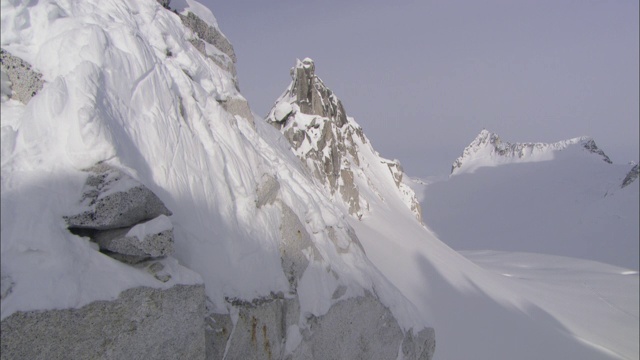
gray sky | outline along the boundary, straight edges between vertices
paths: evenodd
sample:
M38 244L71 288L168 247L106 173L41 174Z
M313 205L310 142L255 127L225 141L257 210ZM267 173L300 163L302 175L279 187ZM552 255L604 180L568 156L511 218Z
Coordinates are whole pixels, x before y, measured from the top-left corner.
M241 90L254 111L264 116L291 80L289 70L298 58L311 57L316 62L316 72L343 102L348 115L354 117L383 157L399 159L410 176L448 174L452 162L483 128L497 133L506 141L516 142L533 141L551 142L588 134L617 164L639 159L639 2L635 0L568 0L402 1L326 0L322 1L200 0L212 9L222 30L233 44L238 57L238 72Z

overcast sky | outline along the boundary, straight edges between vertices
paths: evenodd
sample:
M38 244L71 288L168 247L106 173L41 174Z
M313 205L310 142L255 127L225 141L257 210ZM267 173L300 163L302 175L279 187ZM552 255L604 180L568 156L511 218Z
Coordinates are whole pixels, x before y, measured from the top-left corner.
M410 176L420 176L448 174L452 162L483 128L498 133L504 141L519 142L531 141L551 142L588 134L617 164L639 159L639 0L538 0L432 1L326 0L320 1L202 0L213 11L222 30L233 44L238 58L238 73L241 90L255 112L264 116L291 81L289 70L298 58L311 57L316 63L316 73L342 101L348 114L360 124L376 150L384 157L399 159Z

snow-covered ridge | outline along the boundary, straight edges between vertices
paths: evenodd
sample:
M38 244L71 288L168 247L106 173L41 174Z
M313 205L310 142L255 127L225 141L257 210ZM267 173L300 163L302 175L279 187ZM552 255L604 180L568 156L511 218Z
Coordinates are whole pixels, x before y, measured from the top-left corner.
M599 148L591 137L584 136L556 142L552 143L517 143L503 142L498 135L487 130L483 129L475 139L464 149L463 154L452 163L451 175L467 172L474 172L477 168L489 166L497 166L502 164L544 161L550 160L554 158L554 153L568 148L575 145L579 145L587 151L600 156L602 160L608 163L612 163L608 156Z
M360 336L380 358L395 358L400 352L432 354L434 337L425 318L415 318L416 308L370 263L342 207L334 205L323 188L318 187L275 129L253 116L240 92L234 75L220 59L233 60L213 20L175 13L153 0L125 1L72 0L68 1L43 0L30 4L2 1L2 49L28 64L43 77L43 88L25 103L2 97L2 320L26 324L20 313L39 311L90 309L96 301L113 302L128 291L143 288L164 292L178 285L192 286L201 295L194 311L203 312L206 295L208 321L217 327L204 329L205 315L199 317L203 337L228 336L206 344L231 358L254 358L255 352L268 349L269 358L309 358L335 350L321 346L335 335L335 326L354 335L341 338L343 357L351 358L362 352L361 343L350 340ZM70 232L64 219L82 211L83 188L90 178L85 170L101 163L127 175L155 194L170 211L165 214L173 227L173 254L163 253L153 275L148 267L138 267L104 255L89 237ZM123 236L137 239L136 233L169 232L170 224L161 217L147 228ZM156 338L133 332L129 338L148 344ZM3 331L3 356L6 336L26 338L23 333ZM15 85L3 80L3 94L11 95ZM352 310L364 304L370 310L364 317ZM254 348L257 328L261 346ZM384 335L386 342L375 341Z
M346 114L343 104L315 73L315 65L312 59L306 57L303 61L296 60L296 64L291 70L292 81L290 85L275 103L265 120L282 132L289 141L295 154L306 164L309 171L327 190L334 199L343 204L351 215L361 218L371 211L370 205L373 197L385 199L398 198L412 212L418 221L422 221L420 206L412 189L402 181L404 174L399 161L384 159L374 150L359 124Z

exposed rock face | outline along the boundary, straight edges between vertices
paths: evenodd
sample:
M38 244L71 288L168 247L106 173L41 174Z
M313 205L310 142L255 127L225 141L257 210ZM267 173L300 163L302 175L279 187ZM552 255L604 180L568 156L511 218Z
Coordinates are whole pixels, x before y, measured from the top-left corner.
M628 173L624 179L621 186L623 188L631 184L632 183L639 177L640 173L640 168L638 164L636 164Z
M77 234L91 237L100 247L102 251L119 260L128 263L136 263L151 258L162 257L173 253L173 226L167 216L172 214L157 196L145 186L121 171L100 163L87 171L91 173L87 179L83 193L82 204L88 209L77 215L65 217L70 230Z
M432 328L423 329L416 334L411 330L403 332L389 310L370 294L363 296L353 297L337 301L326 314L319 316L308 314L301 316L298 297L288 298L278 295L249 302L230 300L230 304L239 311L235 325L229 315L214 315L209 319L210 327L208 341L207 359L333 359L396 359L401 351L403 359L431 360L435 350L435 334Z
M404 359L419 359L424 360L431 359L435 352L435 332L433 328L426 328L415 334L411 331L405 333L402 345L402 352Z
M601 157L604 162L612 163L608 156L600 149L597 146L594 140L589 137L579 137L553 143L517 143L503 142L498 135L483 129L475 139L464 149L463 154L454 161L452 165L451 174L458 172L462 167L474 162L480 158L495 158L499 163L508 162L525 162L535 158L547 156L553 152L562 150L572 145L580 144L586 150Z
M302 61L298 60L295 67L291 69L292 82L287 90L277 101L266 120L281 131L289 141L295 154L306 164L310 171L329 191L332 196L337 194L346 205L350 214L360 218L368 210L369 202L361 196L356 180L356 174L361 166L360 146L369 143L359 125L353 119L348 118L342 103L315 73L315 64L311 59L307 58ZM376 153L377 161L388 163L394 181L401 192L405 191L408 196L407 202L419 221L422 217L419 203L410 189L402 183L402 171L398 162L379 158Z
M237 60L233 47L226 37L216 28L210 25L189 11L186 15L178 14L185 26L193 31L199 37L196 39L190 39L191 42L201 53L209 58L222 68L226 70L236 78L236 71L235 64ZM207 43L215 47L220 53L208 52L204 43Z
M315 259L320 259L321 256L311 240L311 236L307 231L305 227L288 205L281 203L282 215L281 231L282 241L280 245L280 252L283 269L291 286L291 289L295 291L299 279L301 278L309 263L307 256L304 251L309 251Z
M25 104L40 90L42 89L43 85L42 75L34 71L31 65L19 58L12 55L3 49L0 49L0 63L2 72L6 73L11 84L11 88L12 92L11 97Z
M229 345L226 359L284 359L288 328L298 322L299 316L299 305L296 299L286 299L280 296L275 296L271 298L258 299L250 303L234 303L238 310L238 318L229 341Z
M346 113L340 100L324 84L315 74L315 67L314 63L311 59L306 58L292 70L293 83L291 87L291 93L296 99L302 113L312 115L316 115L331 119L339 129L347 123Z
M188 12L184 15L178 14L184 25L195 33L196 37L189 40L194 47L201 53L221 68L231 74L236 88L239 91L239 84L235 65L237 61L236 55L233 46L224 35L215 27L207 23L191 12ZM253 115L246 99L239 94L217 100L225 110L233 115L237 115L249 121L250 124L254 125Z
M315 66L312 60L307 58L297 64L291 71L293 80L290 86L267 117L267 121L282 131L293 147L294 152L310 169L311 173L327 187L332 195L337 192L348 206L350 214L362 216L362 209L367 206L365 201L360 198L358 189L353 182L354 175L350 163L359 163L356 148L348 145L354 144L353 137L360 136L362 143L366 141L360 127L354 123L348 123L345 110L340 101L315 74ZM302 116L292 116L297 113Z
M97 301L78 309L35 311L14 313L2 321L1 344L1 359L150 359L205 359L205 333L204 328L205 304L204 285L177 285L165 290L144 287L125 290L115 301Z
M398 354L398 349L403 339L402 331L389 311L370 295L363 297L352 298L336 303L327 314L317 318L313 317L308 320L308 327L302 331L303 341L294 354L294 358L303 359L395 359ZM365 314L376 316L361 316Z
M253 115L248 104L247 100L242 97L230 97L223 100L218 101L225 110L233 115L237 115L246 119L253 125L254 124Z
M606 163L612 164L612 162L609 157L605 154L603 150L599 149L593 139L585 138L587 139L583 139L582 144L584 148L590 152L601 156Z

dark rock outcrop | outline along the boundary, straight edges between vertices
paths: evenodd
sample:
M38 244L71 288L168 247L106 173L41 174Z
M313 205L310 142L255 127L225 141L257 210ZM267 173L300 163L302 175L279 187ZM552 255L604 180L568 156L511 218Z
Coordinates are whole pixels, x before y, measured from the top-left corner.
M171 213L154 193L141 183L119 170L103 164L99 164L87 170L91 173L86 180L81 201L86 210L79 214L65 217L70 231L81 236L88 236L99 245L101 251L121 261L133 264L147 259L167 256L173 252L173 227L168 217Z

